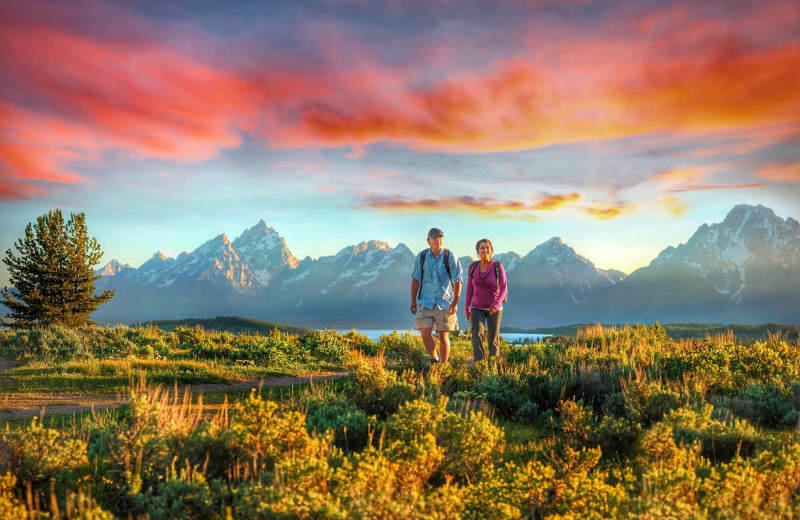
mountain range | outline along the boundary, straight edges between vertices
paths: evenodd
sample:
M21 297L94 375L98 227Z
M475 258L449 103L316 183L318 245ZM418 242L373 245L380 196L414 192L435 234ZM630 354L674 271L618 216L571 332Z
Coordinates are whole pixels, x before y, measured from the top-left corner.
M494 255L506 268L510 294L504 310L503 325L523 327L552 326L580 322L679 322L800 323L800 225L792 218L783 219L764 206L736 205L721 223L701 226L685 244L664 249L651 263L627 276L621 271L599 269L556 236L522 256L513 252ZM314 327L359 328L413 328L413 317L408 310L410 275L416 253L400 242L395 248L377 239L345 248L334 255L296 260L282 236L262 220L231 242L223 233L192 251L171 259L159 251L137 269L114 259L97 272L103 276L97 283L98 290L115 289L115 297L92 316L96 321L130 323L155 319L194 318L235 315ZM472 257L460 257L465 274ZM460 313L461 328L467 325Z

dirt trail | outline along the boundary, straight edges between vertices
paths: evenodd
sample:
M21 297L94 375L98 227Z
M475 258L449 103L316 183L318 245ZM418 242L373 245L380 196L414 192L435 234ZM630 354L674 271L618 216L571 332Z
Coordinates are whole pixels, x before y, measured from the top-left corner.
M0 393L0 421L29 418L34 416L78 413L115 407L127 403L127 396L120 394L36 394ZM280 376L248 381L231 381L224 383L185 385L178 385L179 395L189 388L194 395L216 392L239 392L261 387L290 386L340 378L348 374L341 372L321 372L298 376ZM19 362L9 358L0 358L0 373L18 366ZM163 385L168 389L173 388L168 385Z

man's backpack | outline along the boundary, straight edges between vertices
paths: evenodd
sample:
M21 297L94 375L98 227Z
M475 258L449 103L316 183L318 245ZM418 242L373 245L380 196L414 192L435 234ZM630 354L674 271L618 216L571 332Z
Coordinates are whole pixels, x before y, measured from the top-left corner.
M424 277L424 265L427 254L430 249L426 249L421 252L420 259L420 278L421 280L417 299L421 299L421 294ZM452 285L452 278L449 260L451 252L446 247L443 249L445 269Z
M500 262L495 260L494 265L494 270L497 282L497 289L499 293L500 288L500 284L499 280L500 276ZM475 269L479 266L480 262L481 261L476 261L471 264L468 272L468 276L471 282ZM504 297L503 302L507 302L508 296L508 290Z

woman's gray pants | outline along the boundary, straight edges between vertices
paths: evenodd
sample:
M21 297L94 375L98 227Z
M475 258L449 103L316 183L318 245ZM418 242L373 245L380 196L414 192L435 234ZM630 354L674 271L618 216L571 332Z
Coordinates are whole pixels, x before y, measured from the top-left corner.
M503 311L499 310L494 314L490 316L489 311L477 308L471 308L472 343L474 358L475 361L479 361L485 358L484 342L486 329L484 323L488 323L489 341L489 356L497 356L499 351L499 329Z

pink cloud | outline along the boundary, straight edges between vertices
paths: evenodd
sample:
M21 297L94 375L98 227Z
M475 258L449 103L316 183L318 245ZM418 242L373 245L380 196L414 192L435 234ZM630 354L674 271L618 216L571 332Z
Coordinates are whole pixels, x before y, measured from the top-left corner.
M778 164L768 164L759 169L756 175L758 177L783 182L796 183L800 183L800 160L798 161L790 161Z
M10 10L0 32L0 63L6 84L25 90L26 105L8 96L0 102L0 174L2 178L52 183L80 182L79 165L114 150L138 159L157 158L189 163L216 158L223 149L240 147L244 132L261 137L268 146L279 148L350 146L352 160L362 157L369 145L382 142L419 149L452 152L514 151L560 143L586 142L660 133L684 137L735 131L764 136L762 144L776 138L768 129L796 124L800 116L800 43L780 36L797 13L791 2L780 1L727 14L721 3L716 14L697 15L689 4L612 10L602 23L615 31L589 31L562 18L529 33L537 36L514 55L499 55L478 68L432 69L386 59L369 44L348 35L343 26L319 22L302 27L301 33L328 61L300 66L266 63L239 68L218 66L200 53L156 40L136 17L116 9L113 17L124 36L92 35L66 23L48 25L40 20L47 4L32 3L34 11ZM186 37L201 47L223 55L222 42L195 32ZM432 52L438 56L453 55L455 39ZM179 42L184 26L163 26ZM93 9L113 9L98 2Z
M771 186L769 183L747 183L745 184L724 185L720 184L694 184L684 185L668 190L671 193L694 191L729 189L747 189Z

